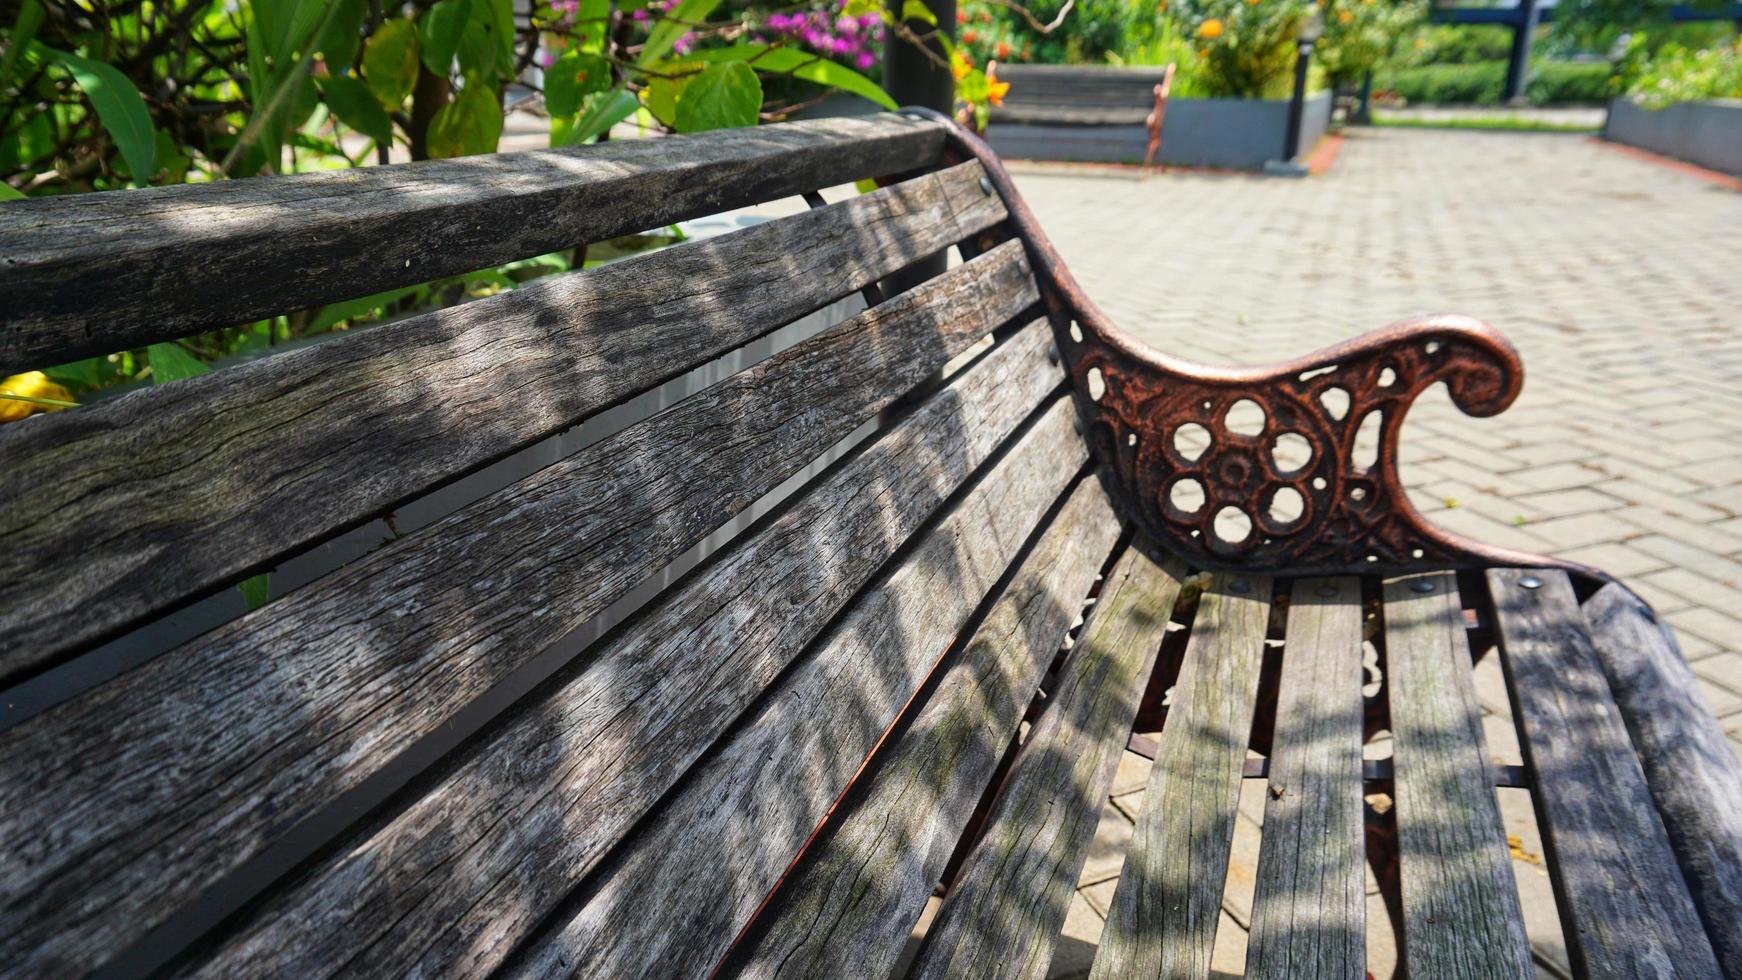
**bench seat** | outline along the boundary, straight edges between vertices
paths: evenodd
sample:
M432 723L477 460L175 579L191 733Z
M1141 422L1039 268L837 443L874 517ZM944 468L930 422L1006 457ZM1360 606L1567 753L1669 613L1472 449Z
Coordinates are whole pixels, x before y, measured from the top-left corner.
M1170 359L1120 334L1077 286L986 145L947 121L921 112L540 152L0 205L0 369L25 370L357 297L720 211L798 197L789 216L418 314L0 429L0 976L1046 976L1122 754L1155 760L1091 976L1209 976L1238 800L1247 780L1267 787L1247 971L1255 976L1366 976L1364 862L1378 879L1415 977L1531 976L1534 970L1494 788L1530 789L1573 967L1584 975L1742 976L1742 776L1672 639L1641 600L1596 569L1469 543L1431 527L1409 505L1394 463L1408 403L1439 382L1471 413L1503 410L1523 383L1516 356L1492 330L1459 317L1409 321L1303 359L1262 368L1214 369ZM1523 758L1497 765L1486 747L1471 671L1486 656L1503 665ZM232 585L270 569L272 601L247 611ZM1276 455L1284 435L1305 443L1305 458ZM93 268L128 288L92 291ZM1362 758L1388 732L1391 758Z

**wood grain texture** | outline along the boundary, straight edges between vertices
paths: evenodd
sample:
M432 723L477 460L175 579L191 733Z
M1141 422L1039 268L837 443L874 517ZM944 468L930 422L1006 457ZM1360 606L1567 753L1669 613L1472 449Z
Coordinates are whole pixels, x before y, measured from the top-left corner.
M1383 588L1390 710L1394 735L1395 795L1407 966L1412 976L1480 980L1535 976L1502 823L1487 767L1487 756L1471 672L1472 663L1455 577L1451 572L1388 580Z
M509 976L702 977L711 970L912 696L1088 456L1082 441L1072 429L1072 406L1061 400L914 546L865 591L809 652L704 760L609 862L595 883L510 965Z
M1360 580L1348 577L1297 580L1290 598L1247 961L1247 976L1258 978L1314 978L1360 980L1366 975L1362 757L1363 613Z
M33 761L0 770L0 836L29 842L0 856L0 959L81 966L98 961L377 768L548 645L556 642L981 337L1033 303L1035 293L1017 242L1012 242L819 335L349 565L281 600L0 736L0 757Z
M957 654L897 742L884 748L854 791L854 802L832 815L827 828L781 884L749 940L734 951L721 975L750 977L887 976L892 973L914 925L1016 731L1022 716L1118 537L1119 527L1101 488L1090 481L1080 486L961 652Z
M1261 576L1218 574L1212 577L1200 600L1134 833L1091 973L1093 980L1126 980L1143 977L1207 977L1221 905L1271 603L1271 580Z
M870 119L830 119L658 140L614 141L584 148L482 156L326 173L230 181L12 202L0 215L0 376L478 269L812 189L930 166L942 151L944 129L935 123L881 114Z
M1490 569L1485 576L1494 601L1504 666L1519 724L1524 761L1535 773L1532 790L1573 967L1581 976L1622 978L1719 978L1718 964L1687 889L1589 636L1569 579L1562 571ZM1527 577L1541 585L1533 590L1519 584Z
M616 264L537 282L507 293L198 377L0 430L0 578L0 682L106 638L152 615L272 564L297 550L563 429L935 252L1004 217L1003 205L980 188L978 163L919 178L820 210Z
M1040 978L1046 975L1078 880L1177 597L1185 568L1172 558L1158 564L1139 547L1130 547L1107 577L1095 607L987 817L985 832L960 868L909 975L915 978Z
M1742 980L1742 770L1672 635L1644 602L1620 585L1611 582L1590 598L1582 609L1596 653L1639 758L1652 795L1726 980Z
M1050 331L1037 321L976 363L863 453L817 485L765 529L680 585L461 758L417 801L360 832L234 931L191 972L226 977L325 975L350 957L349 972L371 974L479 975L491 969L595 866L602 855L638 820L949 496L958 489L1062 377L1047 361Z

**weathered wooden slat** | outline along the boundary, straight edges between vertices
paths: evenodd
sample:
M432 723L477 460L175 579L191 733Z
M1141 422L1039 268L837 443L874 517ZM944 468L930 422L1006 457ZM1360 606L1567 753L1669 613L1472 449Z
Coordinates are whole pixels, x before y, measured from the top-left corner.
M1506 676L1519 719L1523 757L1535 774L1533 792L1573 967L1583 976L1719 978L1718 964L1697 914L1591 641L1568 576L1562 571L1492 569L1485 573L1496 611Z
M1672 635L1643 602L1619 584L1611 583L1598 590L1582 607L1595 650L1643 768L1651 793L1724 974L1730 980L1742 980L1742 770Z
M1385 582L1384 609L1390 707L1395 743L1395 784L1407 966L1412 976L1443 978L1526 978L1535 976L1505 838L1486 764L1487 756L1471 672L1472 662L1454 574L1439 573Z
M108 954L344 791L756 499L984 334L1031 305L1036 294L1014 241L768 360L331 574L318 582L0 736L0 755L44 762L0 771L0 837L29 842L0 858L0 962L27 956L78 965Z
M479 468L864 286L1002 218L1002 204L981 188L979 164L969 164L771 224L546 282L187 381L162 386L0 430L0 590L0 682L91 644L192 597L234 580L461 474Z
M1265 577L1219 574L1212 578L1201 598L1137 823L1090 976L1096 980L1138 977L1207 977L1221 904L1270 608L1272 582Z
M354 966L377 976L421 969L431 975L486 973L574 887L608 849L804 647L1062 379L1048 362L1049 330L1037 321L989 353L855 459L825 478L762 531L674 589L643 616L614 635L541 698L521 709L411 805L360 832L226 937L197 970L223 977L316 976L360 950Z
M930 928L910 976L917 978L1037 978L1045 976L1142 695L1153 668L1185 569L1174 560L1154 561L1139 547L1130 547L1108 576L1081 638L1070 653L1049 702L1030 733L988 816L985 833L967 858Z
M927 167L941 152L944 132L938 124L884 114L870 119L829 119L667 140L612 141L595 147L473 157L347 171L19 201L0 212L0 376L482 268L820 187Z
M1297 580L1291 593L1247 962L1248 977L1361 979L1366 976L1362 753L1363 615L1359 579L1352 578Z
M889 977L959 837L970 819L1040 682L1120 532L1099 486L1083 485L1039 543L963 650L957 655L899 740L879 755L873 773L849 810L837 811L823 835L781 885L749 941L732 952L723 976ZM1109 684L1139 688L1143 679L1103 677ZM1133 693L1124 724L1136 707Z
M877 743L1017 554L1021 545L1087 458L1069 403L1061 401L905 556L858 599L817 645L708 756L609 863L574 912L554 922L506 972L514 976L706 977ZM1113 518L1106 503L1091 496L1092 511L1076 530L1082 535Z

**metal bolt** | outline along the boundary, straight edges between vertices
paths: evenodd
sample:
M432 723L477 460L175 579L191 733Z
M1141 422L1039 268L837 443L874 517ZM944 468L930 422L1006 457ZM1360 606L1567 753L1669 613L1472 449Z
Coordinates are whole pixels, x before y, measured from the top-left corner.
M1417 579L1411 583L1410 587L1413 592L1424 594L1435 592L1437 586L1434 581L1426 579Z
M994 186L989 177L983 175L979 180L979 185L985 195L991 195L994 190Z
M1328 598L1337 596L1339 591L1335 586L1328 585L1322 585L1315 590L1318 596Z
M1051 345L1048 350L1048 356L1050 363L1055 365L1059 363L1060 357L1059 351L1056 345Z
M1242 595L1250 593L1252 587L1247 580L1241 579L1236 579L1230 583L1229 590L1234 593Z
M1027 275L1031 270L1030 263L1026 257L1019 258L1018 265L1020 272Z
M1530 590L1536 590L1541 588L1544 584L1541 579L1533 575L1526 575L1519 580L1519 585L1524 588Z

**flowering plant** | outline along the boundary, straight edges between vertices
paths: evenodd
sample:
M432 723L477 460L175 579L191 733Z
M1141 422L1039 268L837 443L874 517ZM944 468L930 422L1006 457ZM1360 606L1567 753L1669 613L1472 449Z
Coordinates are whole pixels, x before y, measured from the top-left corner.
M1314 59L1334 84L1351 83L1376 67L1393 53L1402 39L1413 35L1426 18L1427 6L1425 0L1318 0L1324 18L1324 33L1314 52Z
M1168 15L1179 20L1197 46L1199 61L1192 73L1207 95L1249 98L1286 96L1296 56L1296 40L1310 10L1305 0L1180 0L1163 5Z

